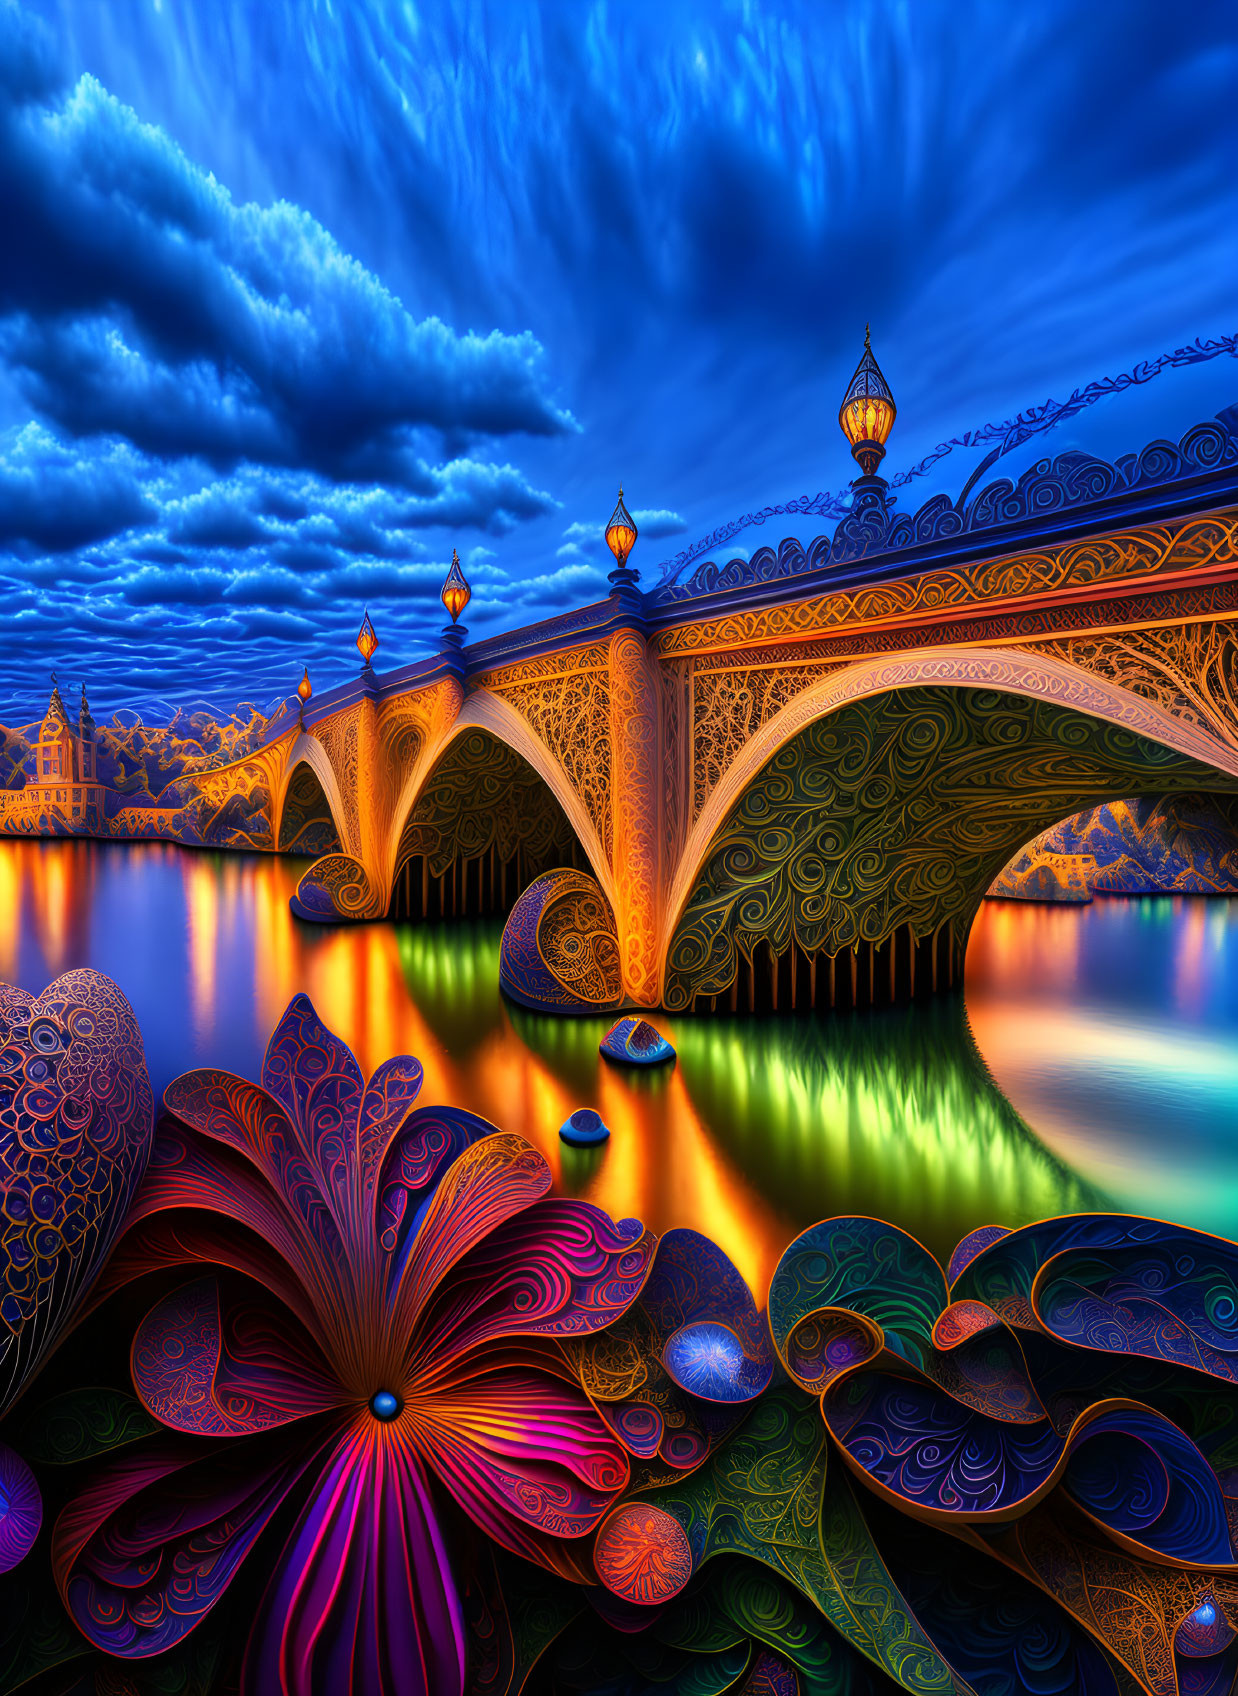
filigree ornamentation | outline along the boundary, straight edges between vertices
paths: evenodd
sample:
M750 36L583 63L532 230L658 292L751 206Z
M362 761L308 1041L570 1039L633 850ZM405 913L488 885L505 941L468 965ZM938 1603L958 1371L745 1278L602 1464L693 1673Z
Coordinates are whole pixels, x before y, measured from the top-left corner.
M820 495L749 517L717 534L721 540L780 511L824 514L839 519L832 537L819 537L806 547L786 538L777 549L759 548L748 561L736 558L721 568L712 561L703 562L684 583L665 578L657 598L670 603L735 587L749 587L814 569L1021 522L1036 521L1126 492L1163 486L1238 462L1238 432L1231 415L1225 414L1187 430L1177 445L1160 439L1111 463L1074 450L1036 462L1015 483L1003 478L988 484L967 505L944 494L933 496L913 514L898 511L888 499L845 503L845 497Z
M279 852L317 857L341 851L341 846L328 801L317 776L307 762L302 761L294 768L284 799L280 821Z
M77 969L60 976L37 998L15 986L0 983L0 1412L9 1406L34 1368L55 1343L96 1276L122 1223L150 1150L155 1112L140 1031L126 997L112 981L92 969Z
M734 670L696 670L693 675L692 712L692 821L696 819L708 796L754 731L810 684L846 664L846 660L824 661L813 664L771 665Z
M527 872L568 857L573 838L569 822L548 787L522 756L481 729L471 729L459 736L449 747L415 803L401 835L395 872L413 855L425 856L432 876L442 876L457 859L472 859L494 848L504 862L521 850Z
M610 736L612 761L616 913L624 988L629 998L641 1005L655 1005L659 996L657 934L660 881L659 798L657 776L660 729L658 691L644 637L632 629L616 632L610 643Z
M593 1011L616 1006L623 994L618 938L613 914L595 880L587 874L563 868L539 877L520 895L505 926L500 949L500 982L505 992L524 1006L556 1011Z
M793 936L803 950L836 953L883 941L905 924L919 940L952 920L960 948L984 892L1012 852L1044 825L1078 809L1079 801L1120 798L1135 792L1235 787L1235 781L1124 728L1052 704L988 690L915 687L843 706L797 732L768 762L719 830L669 947L664 1004L674 1010L731 985L740 957L764 937L780 952Z
M290 904L297 917L317 922L368 921L383 917L387 903L386 893L372 878L362 863L349 854L338 852L329 854L318 860L302 875Z
M508 701L525 719L562 768L585 807L609 856L612 851L612 773L611 769L609 676L607 648L595 644L490 673L480 680L493 693Z
M752 643L827 633L879 623L935 619L949 609L1050 596L1061 591L1093 587L1102 583L1238 563L1238 514L1222 513L1130 530L1038 550L987 558L973 564L916 575L677 627L660 635L659 650L666 656L746 646Z
M1154 702L1177 717L1208 730L1231 748L1238 750L1238 634L1231 623L1173 625L1029 644L1037 651L1049 653Z
M367 703L359 703L315 724L312 733L322 745L333 770L345 815L338 823L345 851L363 853L360 820L360 760L361 718Z

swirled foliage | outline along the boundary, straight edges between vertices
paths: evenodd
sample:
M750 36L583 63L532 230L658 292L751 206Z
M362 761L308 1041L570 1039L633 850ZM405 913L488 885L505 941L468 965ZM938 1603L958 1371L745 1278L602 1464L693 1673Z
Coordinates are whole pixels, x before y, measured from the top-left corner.
M548 1199L550 1172L533 1148L467 1113L414 1106L422 1068L406 1056L387 1061L367 1083L352 1056L298 996L271 1039L259 1087L222 1072L187 1073L165 1092L170 1113L107 1283L111 1291L152 1270L189 1265L198 1275L161 1299L141 1322L133 1346L133 1380L144 1408L162 1427L158 1438L101 1471L56 1522L52 1561L67 1609L89 1642L120 1659L142 1659L176 1644L213 1609L286 1501L284 1542L266 1586L246 1654L243 1689L443 1693L464 1688L464 1629L437 1501L441 1490L494 1541L539 1564L580 1576L574 1544L597 1527L628 1479L629 1459L564 1366L557 1338L586 1335L620 1317L645 1283L655 1245L634 1220L618 1226L590 1203Z
M715 836L670 942L664 999L670 1010L685 1008L696 995L720 993L735 980L739 958L763 938L781 952L793 937L804 951L832 954L884 942L905 925L920 940L952 921L960 949L984 893L1013 852L1039 829L1088 803L1138 792L1232 787L1232 780L1122 727L1056 704L975 688L916 686L846 704L802 729L774 754L744 792Z
M701 1233L672 1229L661 1240L584 1202L551 1198L549 1168L529 1145L460 1110L416 1106L422 1068L398 1056L368 1079L300 996L272 1036L259 1086L216 1070L188 1074L169 1087L153 1155L108 1261L93 1261L90 1301L139 1314L130 1360L136 1399L112 1385L72 1388L72 1350L57 1355L55 1394L23 1401L0 1442L0 1570L22 1563L0 1586L0 1691L225 1692L327 1693L627 1696L889 1696L1222 1696L1238 1677L1238 1245L1158 1221L1097 1212L971 1232L942 1266L907 1233L873 1218L836 1217L806 1230L782 1256L763 1312L734 1265ZM6 990L10 1048L53 1053L40 1019L72 1027L65 1051L90 1032ZM74 1071L61 1060L49 1123L63 1127ZM29 1093L16 1147L38 1145Z

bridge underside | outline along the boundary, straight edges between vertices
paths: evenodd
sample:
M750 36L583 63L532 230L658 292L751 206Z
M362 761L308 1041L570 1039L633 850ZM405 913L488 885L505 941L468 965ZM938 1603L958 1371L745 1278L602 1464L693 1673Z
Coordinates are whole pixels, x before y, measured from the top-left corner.
M389 916L399 918L475 916L509 912L521 890L533 879L556 866L583 866L584 858L564 811L545 782L518 753L484 730L470 729L450 746L411 812L399 840Z
M774 1010L867 1004L944 989L960 981L969 930L985 893L1004 864L1034 835L1072 813L1112 800L1147 795L1238 792L1238 778L1120 725L1048 701L987 689L928 685L889 691L836 707L788 738L755 774L711 838L689 891L671 925L663 965L660 1004L671 1011ZM576 1011L621 1005L613 977L595 973L582 997L581 952L598 946L596 885L586 901L587 878L544 888L541 904L518 906L505 941L505 986L522 1000ZM520 967L514 949L518 918L526 931ZM530 993L544 967L555 987ZM589 908L589 923L573 921L572 904Z
M670 940L662 1001L671 1010L729 1001L799 1003L882 998L954 982L961 972L968 932L984 894L1005 862L1038 831L1085 807L1134 795L1238 789L1237 780L1133 732L1067 708L996 691L921 687L853 703L811 724L783 746L749 786L717 835Z

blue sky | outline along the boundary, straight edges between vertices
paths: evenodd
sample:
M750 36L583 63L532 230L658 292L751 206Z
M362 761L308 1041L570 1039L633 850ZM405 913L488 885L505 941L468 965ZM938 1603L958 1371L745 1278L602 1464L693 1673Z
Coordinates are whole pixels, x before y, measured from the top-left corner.
M853 469L835 419L866 325L901 408L885 469L893 474L946 438L1188 342L1238 329L1238 41L1228 0L1172 8L1160 0L905 0L757 3L376 4L374 0L72 0L22 7L0 3L0 582L7 610L0 648L0 721L25 722L43 706L48 668L89 683L95 711L274 699L294 687L304 663L321 689L356 670L352 638L367 603L381 638L380 670L432 652L444 617L436 596L455 544L476 591L466 622L476 636L586 602L605 587L600 533L621 478L643 534L631 561L652 582L663 559L741 511L845 485ZM1238 398L1235 361L1221 357L1101 403L1035 447L1119 453L1180 430ZM907 505L962 484L975 462L958 453L901 495ZM731 553L822 525L783 521L740 537Z

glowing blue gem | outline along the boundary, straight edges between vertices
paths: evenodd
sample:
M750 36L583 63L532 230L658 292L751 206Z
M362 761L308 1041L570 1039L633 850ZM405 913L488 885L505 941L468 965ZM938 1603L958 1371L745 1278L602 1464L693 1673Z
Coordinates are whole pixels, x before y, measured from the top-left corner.
M732 1403L750 1400L765 1388L772 1376L772 1363L755 1360L747 1355L740 1340L728 1326L714 1321L701 1321L681 1327L667 1342L663 1351L663 1364L674 1381L688 1392L712 1401Z
M380 1390L371 1398L370 1407L371 1411L376 1418L383 1421L389 1421L395 1418L401 1410L401 1402L397 1396L387 1390Z
M611 1133L602 1119L594 1110L585 1108L574 1111L560 1128L559 1135L563 1141L573 1146L594 1146L608 1139Z

